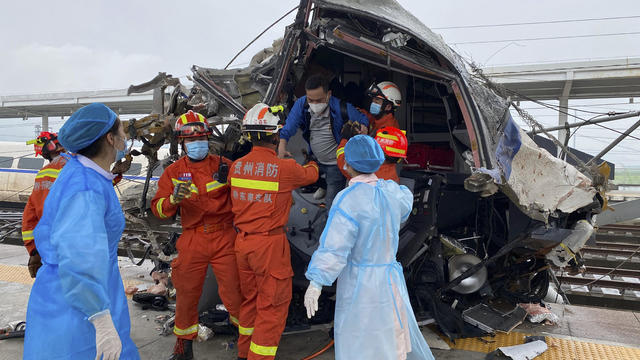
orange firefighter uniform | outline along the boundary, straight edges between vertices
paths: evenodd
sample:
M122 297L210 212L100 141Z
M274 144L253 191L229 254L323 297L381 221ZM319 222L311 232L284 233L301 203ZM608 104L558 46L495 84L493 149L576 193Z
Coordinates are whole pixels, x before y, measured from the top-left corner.
M375 174L379 179L392 180L399 184L399 176L398 176L395 162L390 162L386 160L381 166ZM344 165L346 164L344 152L344 148L348 140L343 138L336 152L337 158L337 165L340 170L345 177L349 180L352 179L346 171L345 172Z
M363 110L363 111L367 116L369 120L369 134L375 137L375 134L382 128L387 126L392 127L399 128L399 125L393 113L388 112L379 118L373 115L368 112Z
M287 223L292 200L291 191L298 187L308 185L317 181L319 173L317 165L314 161L302 166L291 159L279 159L275 151L264 147L255 146L249 154L235 161L230 170L231 196L235 218L234 222L239 231L236 242L236 253L243 299L240 314L238 357L252 359L274 359L280 338L285 326L289 305L292 295L292 279L293 273L290 260L290 250L284 227Z
M230 321L237 326L240 307L242 301L234 248L236 232L233 226L233 215L231 211L230 190L228 183L221 183L214 179L214 175L218 170L221 157L208 155L203 160L195 162L184 156L165 169L158 182L158 189L152 201L152 211L158 218L165 219L171 217L180 209L183 232L177 242L178 257L172 262L172 280L177 291L177 298L174 334L179 338L191 340L197 336L198 328L198 304L202 291L208 265L211 265L218 284L218 291L223 303L229 312ZM172 204L170 198L177 183L190 182L191 196L176 204ZM232 165L230 160L221 158L228 165Z
M28 200L23 213L22 224L22 237L24 244L31 256L36 249L34 241L33 231L42 215L45 200L51 187L58 176L59 172L66 163L66 159L63 156L59 155L37 173L32 192Z

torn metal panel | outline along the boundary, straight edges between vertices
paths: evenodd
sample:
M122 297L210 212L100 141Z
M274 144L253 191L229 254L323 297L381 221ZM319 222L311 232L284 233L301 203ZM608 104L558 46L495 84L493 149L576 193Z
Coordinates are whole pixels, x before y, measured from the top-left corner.
M479 304L464 311L463 316L464 321L478 327L487 332L492 332L499 331L507 333L511 331L517 326L523 322L527 314L523 308L517 306L510 312L506 314L496 310L485 304Z
M548 348L546 342L539 340L538 340L523 344L498 348L498 350L511 359L516 360L531 360L545 352Z
M571 165L553 156L545 150L537 146L513 120L510 115L500 138L496 151L496 156L498 168L491 170L480 170L491 175L497 183L508 187L510 191L505 191L524 211L531 215L532 212L538 212L546 219L549 213L558 210L566 213L570 213L592 203L597 191L592 185L591 180Z
M579 220L576 224L570 234L564 238L564 240L550 251L545 257L552 262L555 266L564 267L569 263L569 261L575 258L575 253L579 251L594 234L594 227L587 220Z

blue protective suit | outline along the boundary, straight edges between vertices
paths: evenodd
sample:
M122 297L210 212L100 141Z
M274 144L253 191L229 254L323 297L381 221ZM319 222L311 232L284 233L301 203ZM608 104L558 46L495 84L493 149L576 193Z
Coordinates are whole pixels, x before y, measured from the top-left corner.
M121 360L140 359L137 349L130 337L130 318L122 281L118 267L117 249L125 224L123 212L111 181L94 170L83 166L76 157L71 157L60 173L45 201L43 215L34 231L35 242L42 259L43 266L39 270L30 295L27 313L27 326L24 345L24 360L41 359L94 359L96 355L95 330L88 317L104 310L109 310L122 344Z
M412 208L413 196L409 189L389 180L378 180L373 184L355 183L338 194L330 210L328 221L321 237L319 247L313 255L306 274L307 279L328 287L337 279L337 286L334 331L336 359L374 359L379 360L406 359L433 359L431 352L418 326L410 303L401 265L396 260L400 223L407 219Z

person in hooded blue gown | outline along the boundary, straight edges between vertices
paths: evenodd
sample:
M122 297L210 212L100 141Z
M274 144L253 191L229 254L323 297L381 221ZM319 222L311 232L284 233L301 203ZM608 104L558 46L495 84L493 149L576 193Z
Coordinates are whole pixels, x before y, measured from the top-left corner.
M112 163L124 156L125 135L117 115L103 104L94 103L79 109L65 123L59 133L59 141L72 155L54 183L44 204L43 215L34 231L35 243L41 255L43 265L37 273L30 295L27 311L27 323L23 353L25 360L46 359L50 360L75 359L136 360L141 358L130 336L130 321L127 302L118 266L117 249L125 224L123 211L113 187L113 175L108 171Z
M322 286L329 286L337 279L336 301L334 325L335 359L374 359L378 360L395 359L434 359L432 354L419 328L410 303L402 268L396 259L400 224L407 219L412 209L413 195L409 189L390 180L380 180L374 175L384 160L383 151L373 138L364 135L358 135L349 140L345 147L346 170L352 177L347 188L341 191L334 200L318 249L314 253L305 274L310 281L304 300L308 317L313 316L318 307L318 300Z

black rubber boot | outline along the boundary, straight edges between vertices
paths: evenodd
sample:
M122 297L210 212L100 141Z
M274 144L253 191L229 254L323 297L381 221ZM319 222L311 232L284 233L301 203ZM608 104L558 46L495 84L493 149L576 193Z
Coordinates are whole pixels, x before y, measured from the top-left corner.
M237 360L247 360L247 358L244 358L238 357Z
M173 353L168 360L193 360L193 351L192 347L193 341L184 339L178 338L174 347Z

